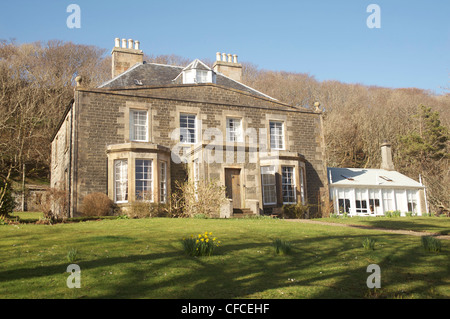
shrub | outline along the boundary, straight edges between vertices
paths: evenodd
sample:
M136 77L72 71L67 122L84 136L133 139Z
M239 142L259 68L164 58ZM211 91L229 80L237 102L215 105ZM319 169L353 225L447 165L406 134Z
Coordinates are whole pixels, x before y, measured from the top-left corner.
M287 204L282 206L283 216L284 218L288 218L303 219L307 218L309 211L310 205L306 204L305 205L300 202L299 203L293 204Z
M196 215L202 215L209 218L220 216L220 209L222 205L226 201L225 192L225 187L220 185L217 180L201 180L196 183L189 181L182 183L176 182L177 190L173 193L171 210L171 214L182 217L193 217Z
M397 210L392 212L392 217L400 217L401 215L401 211Z
M212 232L207 232L200 234L196 237L192 235L188 238L184 238L182 242L185 253L190 256L211 256L215 250L221 243L216 237L212 237Z
M66 217L68 214L68 191L62 190L55 188L49 188L45 193L38 205L40 210L44 213L44 218L54 221L59 217L57 216Z
M365 238L362 243L363 247L367 250L374 250L375 248L375 246L376 240L369 238Z
M276 254L279 255L287 255L291 253L292 251L292 245L290 242L282 240L278 238L272 242L272 247L273 245Z
M107 216L112 214L114 206L112 200L104 193L97 192L89 194L84 197L81 209L83 216Z
M155 203L147 201L135 201L131 203L131 204L127 212L128 217L133 218L139 218L160 217L167 217L169 214L169 205L160 203Z
M435 252L440 252L441 250L441 241L438 239L434 237L430 236L422 236L422 244L426 251Z

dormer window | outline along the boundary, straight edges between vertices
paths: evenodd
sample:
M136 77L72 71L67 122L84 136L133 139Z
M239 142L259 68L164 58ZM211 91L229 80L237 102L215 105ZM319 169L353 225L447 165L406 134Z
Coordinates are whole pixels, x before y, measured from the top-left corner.
M179 78L181 75L183 84L204 83L215 83L215 72L210 68L202 62L197 59L192 62L180 73Z

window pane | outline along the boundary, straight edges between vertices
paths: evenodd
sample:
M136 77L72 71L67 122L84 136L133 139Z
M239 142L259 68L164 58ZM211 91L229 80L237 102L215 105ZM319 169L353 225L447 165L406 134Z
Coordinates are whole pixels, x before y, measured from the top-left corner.
M135 172L136 170L135 179L135 196L136 200L153 200L152 193L152 160L135 160Z
M166 203L167 197L167 166L166 162L160 162L160 202L162 203Z
M128 180L127 175L128 171L127 160L115 160L114 165L114 196L115 202L124 202L128 200Z
M263 200L264 204L276 204L277 200L275 199L277 198L276 193L275 170L275 166L266 166L261 168L262 183L263 189Z
M180 114L180 141L183 143L196 143L196 138L195 115Z
M227 141L232 142L241 142L242 140L242 135L241 120L236 118L227 118Z
M147 111L135 110L131 110L130 113L130 140L135 141L147 141L147 134L148 130L147 119Z
M295 203L296 201L295 187L294 178L294 168L292 167L287 167L283 166L282 169L282 189L283 203Z
M283 123L281 122L270 122L269 127L270 125L270 144L271 148L278 149L283 149L284 145L283 140L284 142L283 129Z

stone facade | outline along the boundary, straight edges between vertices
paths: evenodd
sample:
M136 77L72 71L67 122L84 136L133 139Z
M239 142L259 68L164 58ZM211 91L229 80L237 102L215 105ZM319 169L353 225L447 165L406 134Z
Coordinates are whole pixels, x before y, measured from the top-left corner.
M326 179L320 118L321 114L305 110L293 108L283 104L211 84L201 85L180 85L176 87L164 87L116 90L76 88L74 102L52 143L52 187L64 187L71 192L73 215L77 213L85 195L95 192L103 192L112 197L112 173L111 169L113 158L128 158L127 152L151 154L149 150L158 146L164 147L164 151L154 152L162 155L165 161L169 161L171 151L180 141L171 135L179 128L179 117L181 113L195 114L200 120L201 126L200 137L209 128L218 128L225 133L226 120L227 116L242 118L243 128L256 130L258 140L268 136L259 136L261 128L267 131L270 119L285 122L285 150L277 151L275 155L281 164L292 165L303 170L306 195L309 201L317 203L321 191L326 185ZM258 201L259 213L263 212L260 166L272 164L271 150L261 156L258 143L252 143L247 136L246 141L236 143L235 147L247 148L244 161L238 164L234 159L231 163L224 158L224 163L201 163L201 178L218 178L224 183L225 168L238 168L242 170L241 207L256 207L252 201ZM149 115L149 142L135 142L130 145L129 128L129 119L130 109L145 109ZM185 180L192 163L175 164L172 160L169 171L172 188L175 180ZM111 157L112 151L117 145L121 145L124 153ZM256 151L257 160L252 162L248 148L253 146ZM71 136L69 128L72 114L74 118ZM201 151L210 143L204 140L201 144ZM73 139L71 160L70 155L70 135ZM69 174L71 174L72 188L69 189ZM298 174L296 185L301 185ZM191 151L194 156L200 152ZM277 206L283 204L278 201Z
M321 112L288 105L244 85L237 80L206 67L203 63L192 83L182 84L174 80L183 76L184 68L152 64L138 63L106 83L98 88L83 88L80 81L75 89L73 102L67 109L52 142L52 157L51 186L66 190L69 195L69 216L80 215L83 198L90 193L103 192L123 207L142 198L137 189L145 189L153 202L167 202L177 181L217 179L226 189L230 202L221 208L221 217L232 217L235 210L243 210L258 214L271 214L273 210L287 203L303 202L315 205L325 203L328 194ZM202 82L202 72L214 72L211 83ZM113 72L122 63L113 60ZM189 132L189 141L182 136L181 132ZM216 64L238 64L236 60ZM117 48L117 40L114 51L136 50ZM231 130L235 135L231 143L229 135Z

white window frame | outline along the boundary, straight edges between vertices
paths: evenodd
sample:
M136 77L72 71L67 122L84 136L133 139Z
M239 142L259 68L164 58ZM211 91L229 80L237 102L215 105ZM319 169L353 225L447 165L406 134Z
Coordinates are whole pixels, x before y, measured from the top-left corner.
M197 118L196 114L180 113L180 142L184 144L195 144L197 141ZM182 123L183 119L184 117L185 119L185 123ZM192 122L192 117L193 119L193 123L190 123L190 119ZM190 131L191 130L193 130L193 136Z
M304 206L306 201L305 198L305 188L304 175L304 171L302 167L299 168L300 172L300 188L301 202Z
M418 213L418 202L417 198L418 198L417 194L417 190L408 190L406 191L407 199L407 206L408 212L417 213ZM412 206L412 210L409 210L410 206L409 208L410 204Z
M269 123L269 130L270 148L276 150L284 150L285 145L284 128L284 122L282 121L278 121L270 120Z
M166 203L167 201L167 162L163 161L160 161L160 165L159 169L160 171L160 190L159 188L160 194L160 199L159 197L160 203Z
M208 83L208 71L206 70L196 70L195 77L196 83Z
M273 205L277 204L277 200L276 179L276 171L275 166L261 166L261 181L263 200L263 204L266 205ZM269 199L274 200L272 201L266 201ZM270 178L269 180L269 176L273 176Z
M135 200L146 201L153 202L153 160L149 159L135 159L135 174L134 178L135 186ZM148 185L142 186L143 190L139 190L144 192L149 195L141 197L138 193L138 187L137 182L141 182ZM141 165L138 165L138 161L142 161L144 165L142 165L142 177L138 178L138 169ZM149 163L146 166L145 163Z
M340 215L342 213L353 214L354 208L355 203L354 202L353 190L352 189L342 188L336 188L337 209L337 211ZM340 208L341 208L340 201L342 201L343 206L342 204L343 211L341 213Z
M396 210L395 201L395 195L393 190L389 189L382 189L382 193L383 209L383 213L385 213L388 211L394 211Z
M283 204L295 204L297 196L296 195L295 171L295 167L291 166L282 166L281 168L282 172L281 177L281 188L282 194ZM286 194L288 193L293 193L291 194Z
M366 214L370 212L370 209L368 197L368 191L369 190L365 189L356 188L355 191L355 210L356 214ZM358 207L358 201L359 202L359 206L361 207Z
M226 119L226 136L227 142L243 142L243 137L242 118L228 117Z
M130 141L147 142L148 142L148 110L130 109ZM145 124L139 123L138 122L143 119L141 118L145 118ZM136 114L138 117L138 121L136 121L135 116ZM141 134L143 130L145 132L144 136L141 135Z
M118 159L114 161L114 203L124 203L128 202L128 159ZM118 199L118 189L122 193L119 201ZM125 195L123 193L125 189Z

